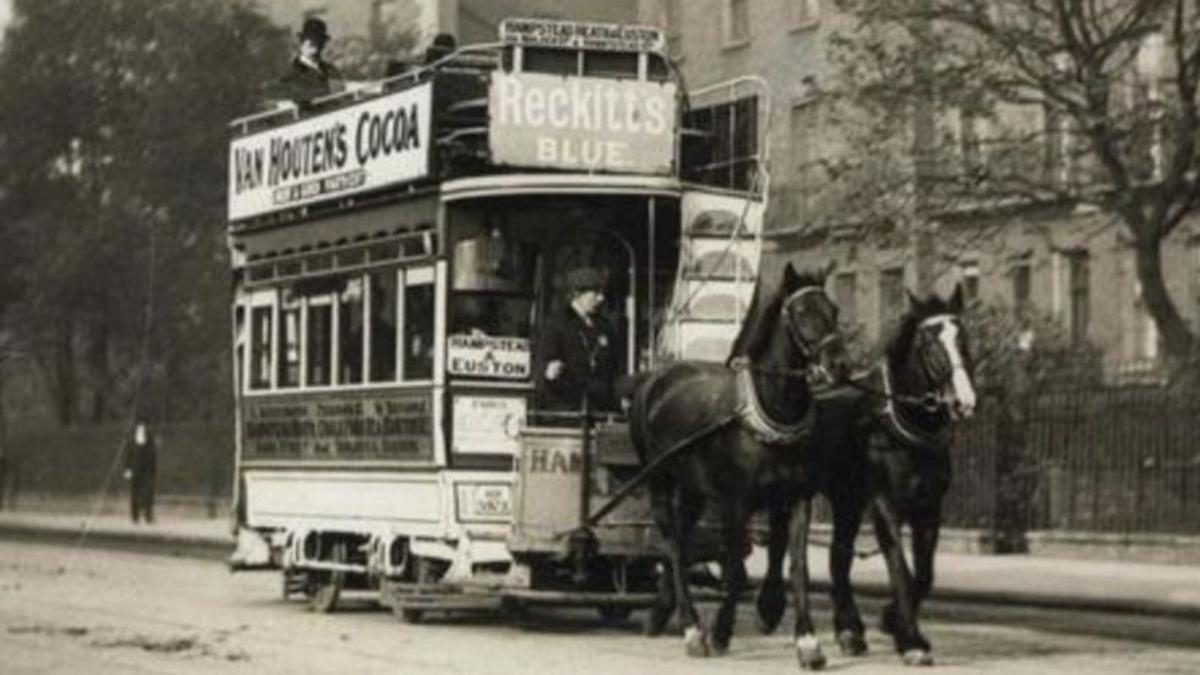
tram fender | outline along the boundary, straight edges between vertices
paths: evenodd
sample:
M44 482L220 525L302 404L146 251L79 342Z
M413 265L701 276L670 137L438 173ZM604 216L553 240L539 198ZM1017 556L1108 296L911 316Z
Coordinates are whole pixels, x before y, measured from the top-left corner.
M237 531L235 549L228 558L227 563L231 571L243 571L276 569L278 565L272 559L271 546L264 536L254 530L240 526Z

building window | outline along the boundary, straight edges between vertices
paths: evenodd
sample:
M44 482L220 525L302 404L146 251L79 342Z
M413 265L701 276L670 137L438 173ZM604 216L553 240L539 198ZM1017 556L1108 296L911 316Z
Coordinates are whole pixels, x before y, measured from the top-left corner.
M974 261L966 261L959 264L959 282L963 288L964 298L969 304L979 299L980 295L980 271L978 263Z
M880 335L886 334L890 330L906 308L904 289L904 268L898 267L880 271L879 284L879 319Z
M794 208L797 224L806 224L812 221L820 172L819 160L820 156L818 145L822 136L821 98L813 96L798 103L792 108L791 121L792 170Z
M1146 306L1142 287L1140 282L1136 282L1135 289L1134 312L1134 350L1133 357L1138 360L1147 361L1152 361L1158 358L1160 337L1155 323Z
M1067 251L1061 255L1065 258L1067 326L1072 343L1078 345L1087 341L1090 318L1090 257L1086 250Z
M1019 261L1013 265L1011 272L1012 294L1013 307L1019 310L1030 306L1032 285L1032 267L1028 261Z
M805 28L813 26L819 23L821 14L820 0L788 0L793 28Z
M749 0L728 0L725 6L725 45L730 46L742 44L749 41L750 37L749 18Z
M857 325L858 318L857 301L857 275L853 272L843 272L836 275L834 279L834 299L839 309L843 324L852 328Z

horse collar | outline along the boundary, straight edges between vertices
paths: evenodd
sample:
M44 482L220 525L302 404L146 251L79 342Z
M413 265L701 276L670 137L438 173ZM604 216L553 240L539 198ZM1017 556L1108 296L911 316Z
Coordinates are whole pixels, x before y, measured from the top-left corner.
M790 424L782 424L770 418L762 406L754 386L751 368L740 368L736 376L738 395L737 417L745 428L760 442L770 445L786 445L798 442L810 434L815 424L816 414L816 405L810 405L805 415L797 422Z
M890 433L897 437L899 441L908 446L917 449L938 449L946 447L948 443L944 433L930 434L915 430L906 425L896 409L895 398L891 381L890 365L885 357L881 363L884 397L883 418Z

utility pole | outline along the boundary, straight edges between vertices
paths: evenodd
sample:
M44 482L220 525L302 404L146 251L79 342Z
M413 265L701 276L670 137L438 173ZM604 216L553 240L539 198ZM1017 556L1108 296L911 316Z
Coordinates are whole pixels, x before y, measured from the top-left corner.
M919 295L927 295L932 292L936 275L937 246L935 237L937 225L934 219L931 193L936 172L935 159L936 131L935 118L936 92L929 15L931 8L930 0L917 0L917 14L911 29L914 40L914 85L916 94L913 107L912 152L914 163L914 184L913 205L910 213L908 243L914 259L916 291Z

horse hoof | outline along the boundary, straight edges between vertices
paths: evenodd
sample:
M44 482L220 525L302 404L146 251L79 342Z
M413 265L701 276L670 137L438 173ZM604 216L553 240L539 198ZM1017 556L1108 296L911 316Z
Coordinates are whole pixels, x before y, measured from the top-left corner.
M846 629L841 631L837 635L837 640L841 653L846 656L860 656L868 653L868 646L861 633Z
M656 608L651 608L647 613L643 621L643 634L647 637L659 637L665 630L670 618L670 612Z
M685 630L684 638L686 652L688 656L700 658L705 658L711 656L712 652L709 636L705 630L696 626L691 626Z
M911 649L903 652L902 657L903 662L905 666L922 667L931 666L935 663L931 653L925 649Z
M818 638L812 634L808 634L798 638L796 643L797 655L801 669L806 670L820 670L824 668L827 662Z

